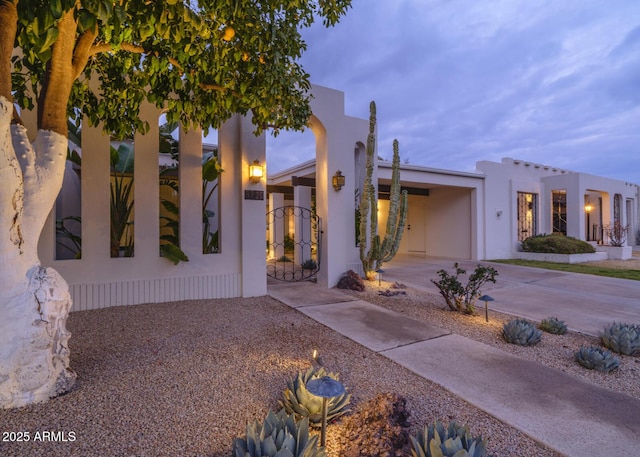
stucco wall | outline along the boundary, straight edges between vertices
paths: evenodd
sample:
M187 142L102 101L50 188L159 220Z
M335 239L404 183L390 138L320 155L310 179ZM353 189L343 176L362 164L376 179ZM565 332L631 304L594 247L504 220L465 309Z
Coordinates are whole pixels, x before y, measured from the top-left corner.
M471 190L463 188L435 188L430 191L429 197L426 201L426 224L427 252L428 256L444 257L456 259L468 259L473 258L471 250L472 226Z
M628 183L607 178L564 170L556 167L513 159L505 158L502 162L480 161L476 166L478 170L486 175L485 185L486 199L485 203L486 221L485 259L510 258L519 248L517 218L517 192L525 192L538 194L538 209L536 214L538 222L538 234L553 232L552 205L551 191L561 190L566 192L567 208L567 235L586 240L586 225L585 200L595 195L603 195L603 224L613 223L612 214L613 196L618 192L623 198L623 224L629 224L632 231L638 226L637 214L627 214L625 209L627 199L632 208L637 208L638 186Z
M85 310L112 306L191 299L265 295L266 289L264 234L266 230L265 213L267 200L244 200L244 190L266 191L265 181L255 185L248 181L248 165L255 159L265 162L265 137L254 137L250 119L235 116L219 130L220 161L224 171L220 179L221 252L217 254L202 254L202 191L201 187L202 139L200 132L180 132L180 209L181 247L190 260L176 265L159 256L158 120L160 110L145 104L140 115L150 123L149 134L135 136L135 254L129 258L110 258L110 196L109 139L99 128L83 127L82 199L82 259L55 260L55 233L54 216L50 216L40 240L39 252L42 263L57 269L69 283L74 304L73 310Z

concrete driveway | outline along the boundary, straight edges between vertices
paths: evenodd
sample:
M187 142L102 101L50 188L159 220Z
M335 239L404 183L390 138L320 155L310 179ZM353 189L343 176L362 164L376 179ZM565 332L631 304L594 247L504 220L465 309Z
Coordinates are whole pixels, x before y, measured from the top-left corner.
M496 284L489 283L481 291L491 296L496 300L488 305L492 309L538 321L551 316L564 320L570 329L595 336L607 325L613 322L622 322L640 324L640 281L636 281L510 265L481 261L457 261L469 276L478 264L489 265L496 269L499 273ZM398 281L415 288L439 294L438 289L430 280L438 279L437 270L444 269L453 274L456 260L408 255L397 255L391 262L384 264L383 280L388 281ZM461 281L466 284L466 278Z

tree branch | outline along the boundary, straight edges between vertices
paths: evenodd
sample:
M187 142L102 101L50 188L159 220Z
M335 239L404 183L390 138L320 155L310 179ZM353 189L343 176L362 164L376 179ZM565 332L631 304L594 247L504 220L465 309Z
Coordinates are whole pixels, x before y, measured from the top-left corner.
M88 30L81 34L77 41L74 51L72 60L73 70L73 80L77 79L85 68L89 58L92 54L91 53L93 47L93 43L98 33L96 26L93 31Z
M10 102L13 100L12 95L11 66L12 68L11 57L16 36L18 19L17 6L18 1L0 0L0 95L4 96Z

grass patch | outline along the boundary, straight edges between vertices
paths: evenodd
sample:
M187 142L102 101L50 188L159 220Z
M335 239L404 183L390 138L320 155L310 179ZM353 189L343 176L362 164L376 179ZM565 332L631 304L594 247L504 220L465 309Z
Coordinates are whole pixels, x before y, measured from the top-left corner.
M607 268L582 264L570 264L540 261L513 259L500 259L496 260L491 260L492 262L516 265L539 268L594 275L634 280L640 281L640 270L628 269L619 269Z

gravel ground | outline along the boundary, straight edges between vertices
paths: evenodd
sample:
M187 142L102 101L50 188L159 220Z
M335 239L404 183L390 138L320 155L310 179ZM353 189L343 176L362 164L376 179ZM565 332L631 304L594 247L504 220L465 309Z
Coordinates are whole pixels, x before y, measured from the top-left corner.
M616 354L621 363L620 369L610 373L604 373L593 370L587 370L574 361L574 353L582 346L599 346L599 338L576 332L569 332L564 335L556 335L544 332L541 342L533 346L523 347L505 342L501 335L502 325L515 317L514 316L489 310L489 324L485 321L484 304L480 301L475 315L465 315L460 313L449 311L443 299L437 294L409 289L404 289L407 295L398 295L390 298L378 295L379 290L393 290L393 283L383 281L380 288L377 282L366 284L367 290L363 292L344 292L380 306L400 313L494 347L526 359L532 360L557 369L584 380L640 399L640 357L635 357Z
M310 355L317 348L328 371L337 372L351 393L354 407L382 393L396 393L406 398L414 432L424 424L439 419L468 423L474 436L480 434L489 439L489 451L495 456L550 457L558 454L446 391L269 297L250 299L211 300L142 305L72 313L67 326L71 332L71 364L78 374L78 381L70 393L45 403L14 410L0 410L0 456L230 456L233 438L244 435L246 423L255 419L262 420L269 408L276 409L287 381L311 366ZM379 298L375 288L361 294L371 301L447 328L454 328L462 334L502 347L493 331L488 332L474 317L458 316L433 306L434 296L428 299L412 291L405 297ZM340 423L330 425L328 433L328 456L341 457ZM572 351L576 343L548 337L538 346L545 348L550 344ZM630 368L623 368L619 374L609 375L613 379L628 377ZM639 365L625 359L623 366L634 366L636 377ZM539 349L526 350L523 356L538 353ZM493 326L497 328L498 317L492 313ZM518 348L503 347L517 354ZM581 376L591 376L577 368ZM563 362L570 371L571 362Z

